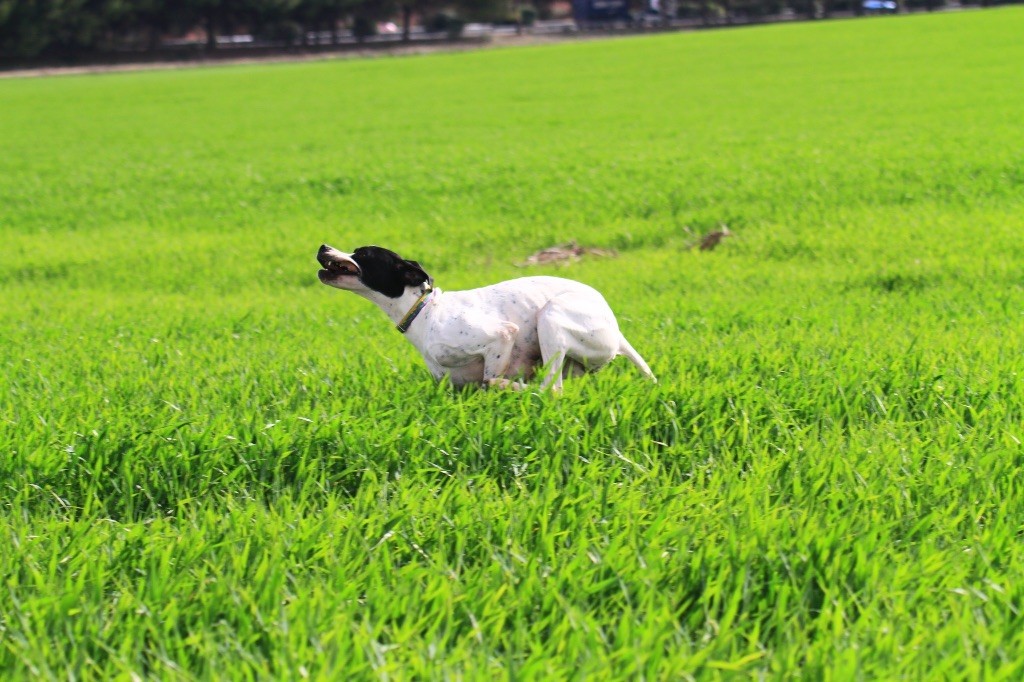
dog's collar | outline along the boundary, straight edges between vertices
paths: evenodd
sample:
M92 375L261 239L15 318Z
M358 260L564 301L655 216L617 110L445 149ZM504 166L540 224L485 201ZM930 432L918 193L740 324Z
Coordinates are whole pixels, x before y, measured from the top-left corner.
M424 292L417 300L396 326L397 330L404 334L414 320L426 305L429 295L433 292L433 288L430 284L426 284Z

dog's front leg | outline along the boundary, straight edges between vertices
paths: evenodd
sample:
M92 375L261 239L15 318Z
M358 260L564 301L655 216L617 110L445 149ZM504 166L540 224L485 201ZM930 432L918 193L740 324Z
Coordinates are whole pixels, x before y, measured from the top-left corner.
M491 386L505 388L511 385L505 377L512 363L512 352L519 329L514 323L486 318L475 323L450 327L430 343L424 354L436 364L440 372L450 374L456 386L478 382L485 387Z
M520 328L512 322L503 321L497 325L491 341L484 350L484 367L482 381L485 387L498 387L502 388L511 387L518 390L517 382L510 382L505 376L512 361L512 350Z

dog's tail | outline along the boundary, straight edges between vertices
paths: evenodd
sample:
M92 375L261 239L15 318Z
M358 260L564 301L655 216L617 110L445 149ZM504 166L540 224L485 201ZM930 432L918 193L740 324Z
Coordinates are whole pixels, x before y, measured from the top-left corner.
M620 332L619 354L626 357L648 377L656 383L657 380L647 363L632 346L624 336Z

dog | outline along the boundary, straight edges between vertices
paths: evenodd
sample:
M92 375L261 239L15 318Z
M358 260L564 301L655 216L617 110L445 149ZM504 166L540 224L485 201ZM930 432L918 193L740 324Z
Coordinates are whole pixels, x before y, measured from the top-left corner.
M355 293L378 305L421 354L436 381L448 376L454 386L474 385L522 389L541 367L548 368L540 388L560 391L565 376L598 370L620 354L626 356L644 375L656 381L648 365L620 332L616 318L602 295L590 286L571 280L547 276L525 277L467 291L442 291L416 261L404 259L395 252L376 246L363 246L347 254L324 244L317 253L321 283Z

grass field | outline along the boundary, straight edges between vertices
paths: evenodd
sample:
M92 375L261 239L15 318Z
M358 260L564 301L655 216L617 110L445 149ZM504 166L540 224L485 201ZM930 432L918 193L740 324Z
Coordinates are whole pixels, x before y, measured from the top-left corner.
M660 679L752 677L826 679L1020 679L1024 672L1024 136L1024 10L1006 10L789 25L410 58L1 81L0 94L0 678L13 679ZM652 387L624 360L553 395L454 390L433 384L416 352L367 301L318 285L314 253L322 241L344 249L377 242L418 260L449 290L524 274L515 264L537 249L567 240L616 249L620 256L528 271L572 276L601 288L661 382ZM724 222L738 235L713 253L686 249L694 237Z

